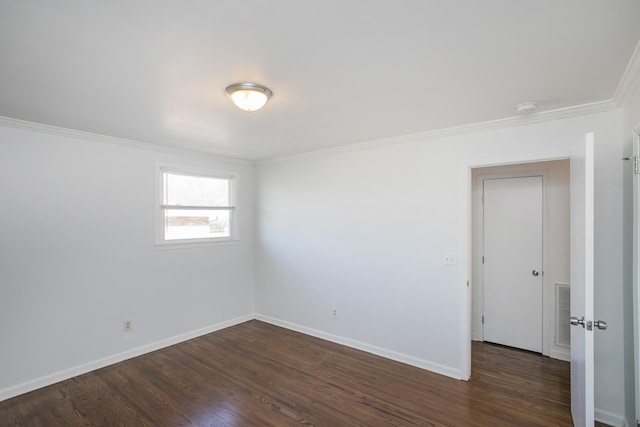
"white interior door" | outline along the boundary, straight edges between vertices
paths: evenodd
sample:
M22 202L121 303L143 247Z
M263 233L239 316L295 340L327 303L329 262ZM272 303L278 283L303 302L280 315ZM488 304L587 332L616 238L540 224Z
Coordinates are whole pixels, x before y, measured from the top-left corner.
M585 139L584 148L571 157L570 163L571 175L571 274L571 314L572 318L571 339L571 404L574 427L594 426L594 339L592 322L594 318L593 301L594 283L594 133L587 133ZM587 327L591 322L591 328Z
M484 236L484 323L483 330L484 340L541 353L542 347L543 282L542 278L543 218L543 181L541 176L498 179L486 179L483 184Z

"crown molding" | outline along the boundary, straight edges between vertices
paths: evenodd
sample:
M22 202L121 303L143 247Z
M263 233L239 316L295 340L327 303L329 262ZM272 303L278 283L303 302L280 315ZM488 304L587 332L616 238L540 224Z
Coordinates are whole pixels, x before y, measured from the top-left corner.
M171 146L116 137L89 132L68 128L59 127L45 124L27 121L4 116L0 116L0 126L8 127L27 130L48 134L65 137L101 143L105 143L143 150L175 155L203 158L213 161L237 165L254 166L254 162L247 160L218 155L202 151L180 148Z
M639 41L629 61L621 79L615 92L613 99L619 106L624 106L640 82L640 41Z
M302 159L335 153L366 150L403 143L475 133L533 124L614 110L620 108L620 104L615 99L591 103L541 112L525 116L519 116L453 127L346 145L253 161L223 156L196 150L192 150L153 143L139 141L27 121L8 117L0 116L0 126L10 127L95 142L112 144L144 150L176 155L204 158L213 161L237 165L255 166ZM636 72L635 81L636 86L640 78L640 73ZM635 71L640 71L640 61L633 61L639 68ZM640 60L640 55L633 55ZM629 93L634 90L630 86Z
M425 141L434 139L502 129L510 127L522 126L580 116L616 110L621 107L613 100L607 100L541 112L525 116L519 116L447 128L424 132L340 146L260 160L254 162L257 166L289 161L299 160L305 158L345 152L360 151L404 143L419 141Z

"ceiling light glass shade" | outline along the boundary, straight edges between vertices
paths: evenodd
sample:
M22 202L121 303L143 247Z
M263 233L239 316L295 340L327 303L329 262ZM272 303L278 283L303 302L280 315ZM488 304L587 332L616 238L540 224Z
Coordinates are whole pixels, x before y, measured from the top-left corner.
M238 108L248 112L255 111L263 107L273 94L269 89L261 85L250 83L237 83L229 86L225 89L227 95Z

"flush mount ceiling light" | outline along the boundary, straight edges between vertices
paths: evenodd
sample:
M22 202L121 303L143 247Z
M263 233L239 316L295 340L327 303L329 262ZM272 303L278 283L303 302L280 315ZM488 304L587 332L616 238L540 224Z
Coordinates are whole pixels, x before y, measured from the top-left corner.
M535 102L526 102L519 104L516 108L517 112L521 115L527 115L533 113L537 108L537 103Z
M263 107L273 94L271 90L264 86L253 83L236 83L227 87L225 91L227 95L236 106L241 109L248 112L255 111Z

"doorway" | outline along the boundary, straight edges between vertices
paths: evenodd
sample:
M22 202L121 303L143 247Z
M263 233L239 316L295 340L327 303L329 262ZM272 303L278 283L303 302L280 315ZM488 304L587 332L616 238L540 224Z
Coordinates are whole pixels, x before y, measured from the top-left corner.
M570 286L569 281L569 160L554 161L475 168L472 173L472 340L493 342L536 352L561 360L570 361L569 321Z

